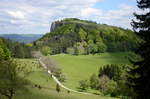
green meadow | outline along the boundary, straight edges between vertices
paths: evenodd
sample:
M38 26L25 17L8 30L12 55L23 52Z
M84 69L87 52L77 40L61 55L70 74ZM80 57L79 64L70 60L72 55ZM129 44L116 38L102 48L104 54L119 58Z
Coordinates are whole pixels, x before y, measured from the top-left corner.
M65 90L61 88L61 92L59 93L57 93L55 88L56 86L56 84L45 70L41 67L40 66L37 60L33 59L17 59L18 65L22 66L26 66L27 67L26 69L31 71L29 75L25 78L28 79L31 83L31 85L27 86L26 87L23 91L23 89L18 91L17 92L14 97L14 99L115 99L117 98L106 97L98 95L85 95L71 92L69 93ZM40 90L38 87L34 87L35 84L39 86L40 84L41 88ZM67 59L72 56L66 55L67 56L66 59ZM61 58L63 56L61 55L57 55ZM2 99L7 99L4 97L2 97ZM73 87L72 85L71 89ZM88 56L91 57L93 56ZM75 75L71 76L72 77ZM75 80L74 82L76 82Z
M66 82L63 84L70 88L76 89L77 90L79 85L78 84L79 81L82 80L89 79L89 78L93 73L98 74L99 68L104 65L109 64L128 64L129 62L127 58L128 54L128 52L124 53L102 53L94 55L81 55L75 56L66 54L62 54L51 56L50 57L57 62L58 65L62 70L66 77ZM89 91L91 91L90 89Z

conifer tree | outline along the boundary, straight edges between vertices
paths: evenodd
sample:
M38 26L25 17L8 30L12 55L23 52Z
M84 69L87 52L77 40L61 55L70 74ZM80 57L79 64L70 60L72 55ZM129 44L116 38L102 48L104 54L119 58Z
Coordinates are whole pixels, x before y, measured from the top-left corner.
M149 95L150 87L150 0L137 0L138 5L137 5L140 10L144 12L141 14L139 14L135 13L134 15L136 18L136 20L133 20L132 23L133 28L136 34L137 35L144 41L140 43L139 48L134 52L141 56L141 60L139 61L133 62L134 66L131 70L130 73L129 81L129 85L132 87L135 94L133 97L133 99L150 99L150 93Z

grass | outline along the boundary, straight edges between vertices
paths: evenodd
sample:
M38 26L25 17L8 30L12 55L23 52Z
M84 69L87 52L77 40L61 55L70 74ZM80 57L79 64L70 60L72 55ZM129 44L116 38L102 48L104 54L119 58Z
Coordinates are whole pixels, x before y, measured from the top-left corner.
M64 83L67 87L72 88L77 90L78 86L79 86L78 83L79 81L85 79L89 79L89 78L93 73L98 74L99 68L104 65L107 64L125 64L129 63L128 59L127 58L128 53L100 53L102 54L92 55L84 55L74 56L70 55L62 54L51 56L50 57L55 60L62 69L64 74L65 74L67 79L66 83Z
M40 85L42 88L40 89L36 87L36 89L33 85L31 86L26 86L27 89L25 90L21 90L17 91L17 92L14 97L14 99L115 99L117 98L105 97L98 95L85 95L74 93L70 92L72 93L67 93L67 91L63 89L62 88L60 93L57 93L55 90L56 84L43 68L39 66L39 62L38 64L37 60L33 59L16 59L19 65L24 66L26 66L28 70L33 71L25 78L27 79L34 84ZM2 97L2 99L7 99L4 97Z
M15 97L15 99L115 99L117 98L105 97L93 95L85 95L73 93L68 93L65 91L61 91L63 92L58 93L54 90L44 89L40 89L42 90L37 89L29 88L29 91L23 92L18 92L18 93Z

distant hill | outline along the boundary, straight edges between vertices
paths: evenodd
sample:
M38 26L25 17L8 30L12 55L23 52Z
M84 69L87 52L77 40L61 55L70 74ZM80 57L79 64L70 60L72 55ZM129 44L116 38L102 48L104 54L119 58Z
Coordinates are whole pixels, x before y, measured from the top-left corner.
M23 43L30 43L42 37L44 35L40 34L0 34L0 37L2 37L10 39Z
M119 27L107 25L105 24L98 24L95 22L88 21L86 20L82 20L74 18L67 18L60 21L56 21L51 24L51 31L45 35L41 38L37 40L33 43L36 48L40 50L41 50L42 47L46 46L51 48L52 52L52 54L65 53L76 54L74 55L81 54L88 54L92 53L92 54L96 53L109 52L119 52L130 51L136 49L140 40L134 33L134 32L128 29L124 29Z

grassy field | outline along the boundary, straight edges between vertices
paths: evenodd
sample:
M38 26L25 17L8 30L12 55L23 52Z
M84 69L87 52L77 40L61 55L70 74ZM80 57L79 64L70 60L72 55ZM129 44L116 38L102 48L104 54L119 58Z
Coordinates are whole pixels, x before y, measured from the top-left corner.
M63 89L62 88L60 93L57 93L55 89L56 85L56 84L42 67L40 67L38 62L36 61L38 60L32 59L17 59L19 65L26 66L28 70L33 71L25 78L28 79L31 83L32 81L32 85L25 87L27 88L26 90L22 90L18 91L17 92L14 97L14 99L115 99L117 98L105 97L98 95L85 95L74 93L70 92L72 93L67 93L67 91ZM33 86L35 84L40 85L41 87L41 89L38 88ZM2 99L7 99L4 97L2 97Z
M77 90L78 85L79 87L78 83L80 80L89 79L89 75L90 77L93 73L98 74L99 68L104 65L107 64L125 64L129 63L128 58L127 60L128 53L101 53L103 54L91 55L84 55L74 56L70 55L62 54L51 56L50 57L55 60L62 69L67 79L66 83L64 83L67 87L72 88ZM92 91L94 90L90 90L88 91Z

